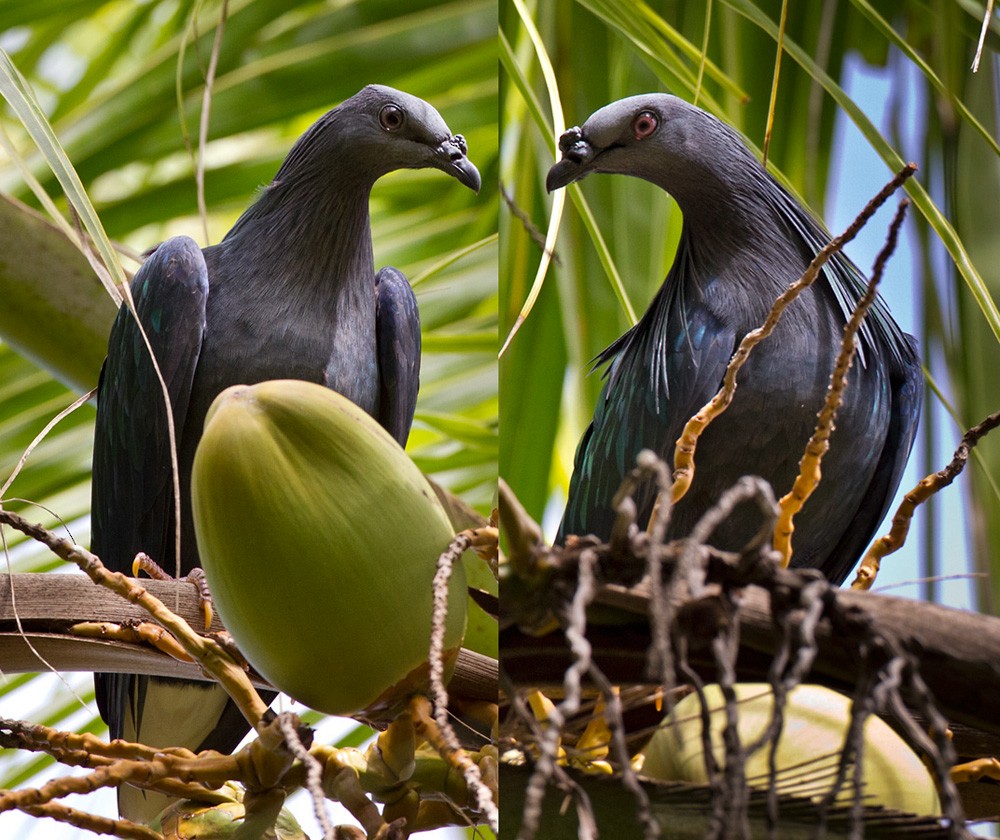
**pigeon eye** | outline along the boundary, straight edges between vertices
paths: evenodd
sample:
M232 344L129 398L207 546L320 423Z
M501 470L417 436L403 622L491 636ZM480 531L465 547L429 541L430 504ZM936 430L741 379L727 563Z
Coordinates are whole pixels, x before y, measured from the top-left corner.
M392 104L387 104L379 111L379 121L384 130L392 132L398 130L402 125L404 121L404 113L402 109L396 105Z
M652 112L647 110L641 112L635 119L633 125L634 135L637 140L641 140L647 138L655 132L658 126L658 117Z

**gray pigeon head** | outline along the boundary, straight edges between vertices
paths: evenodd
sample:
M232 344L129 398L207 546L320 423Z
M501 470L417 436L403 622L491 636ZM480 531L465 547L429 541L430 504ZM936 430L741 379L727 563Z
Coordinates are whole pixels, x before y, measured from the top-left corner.
M680 202L688 195L703 194L712 181L731 182L738 179L745 166L760 167L737 133L706 112L672 95L652 93L629 97L609 104L592 114L582 126L569 129L560 138L561 160L550 169L546 181L548 192L563 187L594 172L627 174L653 182L672 194Z
M320 118L296 144L282 168L297 173L299 166L307 161L322 166L325 156L336 156L338 163L344 163L361 178L372 181L396 169L437 168L454 177L461 183L477 192L480 187L480 175L467 156L467 148L463 135L453 135L441 116L430 104L415 96L383 85L369 85Z

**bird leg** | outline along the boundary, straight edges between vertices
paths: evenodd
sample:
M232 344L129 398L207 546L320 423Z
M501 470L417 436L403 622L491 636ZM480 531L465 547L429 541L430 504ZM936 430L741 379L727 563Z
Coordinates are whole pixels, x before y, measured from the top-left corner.
M196 567L181 579L190 582L198 592L200 600L205 630L210 628L213 616L212 598L204 572L202 568ZM134 577L138 577L140 571L144 571L151 579L162 580L175 580L173 576L168 573L148 555L140 551L133 560L132 573Z

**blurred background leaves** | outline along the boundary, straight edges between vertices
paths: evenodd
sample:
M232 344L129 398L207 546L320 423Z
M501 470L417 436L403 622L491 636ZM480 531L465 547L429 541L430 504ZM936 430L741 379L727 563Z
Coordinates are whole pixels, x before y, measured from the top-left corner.
M494 499L498 457L497 340L497 196L498 126L495 0L290 2L286 0L230 0L212 95L205 174L209 238L216 243L272 176L295 139L321 114L372 81L400 88L432 102L454 131L464 134L484 184L478 197L437 171L396 172L378 183L371 199L376 266L396 265L415 283L425 337L421 389L409 452L430 476L487 515ZM217 0L6 0L0 6L0 44L30 85L113 241L135 256L171 235L186 234L207 245L197 211L194 158L204 85L221 6ZM11 153L0 157L0 295L10 302L0 319L0 486L44 424L96 382L115 306L76 247L37 212L40 206L15 161L19 158L72 223L66 202L45 162L9 108L1 120ZM94 407L88 404L61 422L33 452L3 502L52 527L66 526L81 544L89 543L89 477ZM63 686L47 697L40 685L21 677L0 684L0 705L10 710L14 693L45 699L43 710L31 718L61 728L98 728L93 721L79 723L79 705ZM12 571L43 571L58 566L49 556L7 534ZM27 783L41 763L7 755L0 759L0 787ZM88 674L70 680L85 700L93 697ZM126 257L125 270L134 271L139 262Z
M1000 163L997 147L1000 19L992 17L979 74L970 72L986 4L953 0L826 0L790 4L767 166L822 218L830 219L837 189L852 193L848 223L904 159L918 162L910 236L915 243L912 268L900 254L889 271L901 277L882 289L890 305L920 339L926 363L942 391L925 410L913 481L946 463L963 430L998 408L1000 391L995 300L1000 294ZM741 130L758 150L763 144L777 48L781 0L717 0L701 3L594 0L525 0L521 8L501 2L501 99L503 132L500 178L509 201L501 215L501 335L509 332L539 263L550 199L544 195L544 175L555 159L551 140L550 98L527 27L536 26L554 70L566 126L579 124L605 103L646 90L664 90L695 102ZM501 360L501 473L536 518L545 516L552 531L561 512L576 445L589 420L602 380L588 373L590 361L632 323L613 290L597 244L576 209L566 209L552 268L534 311ZM682 223L677 208L660 190L636 179L597 176L573 188L586 197L634 307L641 314L668 270ZM941 514L923 512L918 536L922 566L902 573L911 579L964 571L960 531L967 528L973 567L993 575L974 581L972 603L994 612L1000 595L1000 441L987 439L964 487L962 528L936 526ZM854 160L838 161L848 120L885 166L873 176ZM888 101L873 103L888 116L878 123L865 115L873 107L848 80L867 73L877 75L889 89ZM923 597L937 598L939 586L929 579L920 587ZM877 250L886 227L876 219L872 226Z

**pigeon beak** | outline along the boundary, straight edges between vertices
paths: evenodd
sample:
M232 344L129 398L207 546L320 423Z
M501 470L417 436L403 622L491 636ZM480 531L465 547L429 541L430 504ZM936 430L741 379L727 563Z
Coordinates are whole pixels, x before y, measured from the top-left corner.
M584 177L589 173L591 164L596 156L594 148L584 137L580 128L575 127L568 130L560 137L559 146L563 156L561 160L551 167L546 178L546 189L550 193Z
M478 170L475 166L468 158L463 156L460 160L453 161L454 172L453 173L459 182L471 189L476 193L480 192L481 182L481 178Z
M584 166L577 161L565 157L550 168L546 178L546 190L550 193L556 190L567 186L588 174Z
M467 157L467 146L463 135L454 135L443 142L436 150L436 155L439 161L439 166L442 170L456 178L462 184L478 193L481 186L481 179L478 170Z

